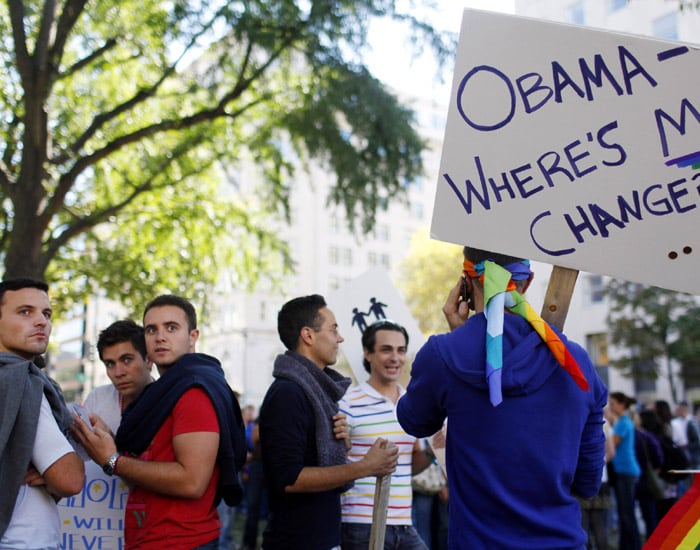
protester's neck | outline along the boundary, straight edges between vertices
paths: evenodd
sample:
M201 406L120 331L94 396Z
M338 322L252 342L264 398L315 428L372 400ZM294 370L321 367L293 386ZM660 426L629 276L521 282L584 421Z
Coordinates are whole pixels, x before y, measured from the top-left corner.
M368 384L375 389L379 393L390 400L395 403L398 401L399 393L399 387L397 382L382 382L371 376L369 377Z
M323 370L328 366L322 361L316 358L314 354L305 349L298 349L294 351L304 357L313 363L322 370Z

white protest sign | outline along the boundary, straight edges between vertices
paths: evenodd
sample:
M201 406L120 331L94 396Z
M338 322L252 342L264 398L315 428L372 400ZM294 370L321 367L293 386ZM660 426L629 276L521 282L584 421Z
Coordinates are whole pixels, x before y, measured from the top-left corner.
M431 228L432 238L533 259L568 268L593 272L700 295L700 212L700 49L695 46L474 10L464 11Z
M409 338L409 355L413 355L424 343L424 338L416 321L412 316L402 297L392 283L386 271L376 268L365 273L337 290L327 298L328 307L333 311L339 326L339 331L344 338L344 342L340 346L358 382L366 381L369 376L363 366L363 352L361 338L366 327L381 319L389 319L403 326L407 331Z
M81 493L61 500L57 505L61 521L59 550L122 550L124 546L123 537L125 507L128 496L128 485L119 478L106 475L98 465L90 460L85 463L86 482Z

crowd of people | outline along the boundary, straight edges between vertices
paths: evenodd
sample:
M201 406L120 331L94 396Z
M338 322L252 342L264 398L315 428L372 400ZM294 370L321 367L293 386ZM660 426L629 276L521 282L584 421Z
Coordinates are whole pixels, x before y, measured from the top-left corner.
M130 320L119 320L102 330L96 347L112 384L94 389L81 407L69 412L58 388L39 367L51 331L51 308L46 284L26 279L0 282L0 391L5 412L0 430L0 466L4 496L0 510L0 549L59 549L57 499L79 493L85 480L81 454L129 485L123 527L125 549L252 549L279 550L365 550L379 536L386 549L607 548L615 527L620 550L641 548L636 509L640 508L646 538L687 487L688 479L670 472L700 463L700 434L686 402L679 404L674 417L665 400L641 406L623 392L608 393L584 349L544 321L529 305L524 295L534 275L527 260L465 246L463 270L442 308L451 332L430 337L415 356L408 386L400 385L410 338L404 326L386 318L364 328L362 344L367 379L356 384L333 368L343 339L334 314L320 295L300 296L282 304L276 324L286 351L274 359L273 380L257 412L252 404L241 409L217 359L194 351L199 337L195 308L187 299L172 295L158 296L145 307L142 325ZM386 516L377 522L374 506L378 483L389 476ZM154 364L160 377L150 376Z
M641 548L644 539L648 539L665 515L689 487L692 476L674 473L674 471L700 468L700 421L692 415L688 402L680 401L673 415L669 402L662 400L639 404L636 399L621 392L611 392L606 413L606 437L610 447L606 455L606 468L598 496L590 502L583 502L585 526L591 530L591 540L597 550L607 549L613 527L617 532L617 548L624 550Z

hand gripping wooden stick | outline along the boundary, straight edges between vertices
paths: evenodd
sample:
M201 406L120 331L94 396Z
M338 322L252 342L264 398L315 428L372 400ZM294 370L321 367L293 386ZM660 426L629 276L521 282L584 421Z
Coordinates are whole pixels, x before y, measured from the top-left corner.
M370 536L369 550L382 550L384 546L387 512L391 481L391 474L376 477L376 482L373 509L373 515ZM396 445L390 441L383 445L384 448L391 448Z

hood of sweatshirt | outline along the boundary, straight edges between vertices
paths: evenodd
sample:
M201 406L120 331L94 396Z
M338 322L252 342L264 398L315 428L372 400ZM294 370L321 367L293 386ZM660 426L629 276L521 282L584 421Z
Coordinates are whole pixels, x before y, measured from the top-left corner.
M526 395L537 391L557 369L562 368L546 345L528 322L516 314L506 313L504 317L503 342L502 391L504 397ZM472 315L465 324L452 332L445 339L438 339L439 350L449 369L459 378L466 383L487 392L488 388L486 377L486 319L484 313ZM564 344L568 346L567 339L557 330Z

